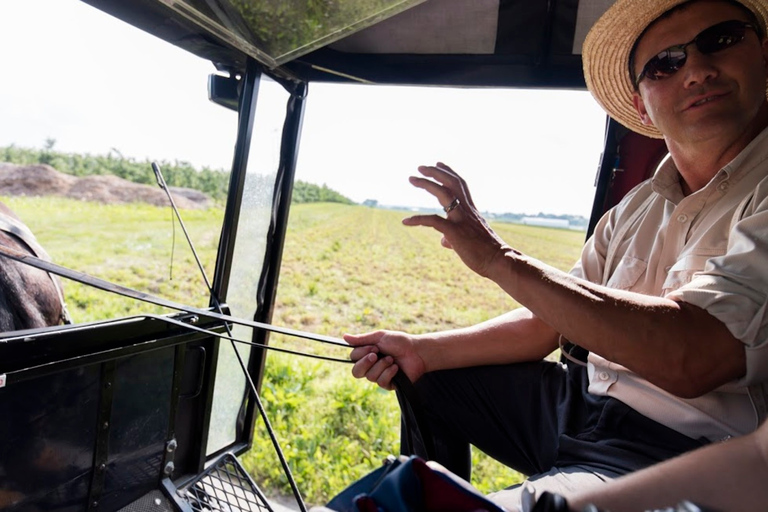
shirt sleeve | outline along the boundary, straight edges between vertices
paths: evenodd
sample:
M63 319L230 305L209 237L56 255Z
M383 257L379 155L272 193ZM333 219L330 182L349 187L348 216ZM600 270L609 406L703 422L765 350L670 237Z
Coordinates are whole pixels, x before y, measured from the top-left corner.
M702 308L725 324L729 331L746 346L747 372L743 382L748 385L768 379L768 310L766 306L768 287L768 190L758 188L740 219L734 225L729 237L726 254L708 260L703 271L696 273L691 281L666 296L670 299L688 303Z
M615 206L603 215L598 222L591 237L587 241L582 250L580 258L570 271L570 275L598 284L603 283L607 255L609 244L620 223L626 220L626 216L632 213L632 208L638 206L638 197L640 190L647 187L646 194L650 192L650 179L634 188Z

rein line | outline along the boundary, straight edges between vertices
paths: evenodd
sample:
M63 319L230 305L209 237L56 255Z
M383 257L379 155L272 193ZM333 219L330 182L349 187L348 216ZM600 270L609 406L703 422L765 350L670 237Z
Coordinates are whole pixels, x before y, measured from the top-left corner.
M101 279L82 272L73 270L28 254L22 253L8 247L0 245L0 255L59 276L105 291L159 306L205 317L254 328L346 348L352 348L349 344L338 338L273 325L255 321L245 320L221 313L182 304ZM217 337L226 337L217 333ZM259 348L266 346L258 344Z

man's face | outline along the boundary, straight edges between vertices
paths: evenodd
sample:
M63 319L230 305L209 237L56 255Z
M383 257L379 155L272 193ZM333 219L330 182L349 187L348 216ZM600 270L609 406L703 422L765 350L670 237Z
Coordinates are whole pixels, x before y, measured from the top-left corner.
M643 79L639 85L639 92L634 95L634 104L643 123L656 126L669 142L683 144L723 138L734 140L747 132L758 123L758 114L765 103L768 54L768 44L760 42L755 30L747 30L744 40L736 45L708 55L701 54L694 43L686 47L687 60L680 70L661 80ZM716 0L703 0L688 5L652 25L639 41L635 53L635 73L637 77L647 62L658 53L672 46L690 41L705 29L723 21L734 20L749 21L747 15L736 6Z

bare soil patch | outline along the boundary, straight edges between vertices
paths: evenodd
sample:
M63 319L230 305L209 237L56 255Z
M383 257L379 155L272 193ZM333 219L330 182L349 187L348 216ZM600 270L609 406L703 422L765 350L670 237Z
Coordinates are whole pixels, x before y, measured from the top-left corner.
M139 202L159 206L169 206L170 203L164 191L157 186L139 184L111 175L98 175L79 177L63 174L48 164L19 165L0 162L0 195L19 196L57 196L109 204L122 204ZM205 209L212 206L212 200L208 195L196 190L178 187L169 187L175 203L180 209Z

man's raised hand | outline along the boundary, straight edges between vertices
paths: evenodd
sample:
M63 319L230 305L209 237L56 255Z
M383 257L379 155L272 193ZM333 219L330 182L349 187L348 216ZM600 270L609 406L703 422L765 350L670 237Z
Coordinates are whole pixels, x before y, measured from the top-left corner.
M444 247L453 249L469 268L483 277L491 277L493 265L512 249L496 235L475 207L466 183L458 174L445 164L439 162L434 166L421 166L417 169L424 177L410 177L411 184L426 191L435 196L446 212L446 216L434 215L417 215L403 219L403 224L409 226L423 226L430 227L440 232L443 236L441 243Z

